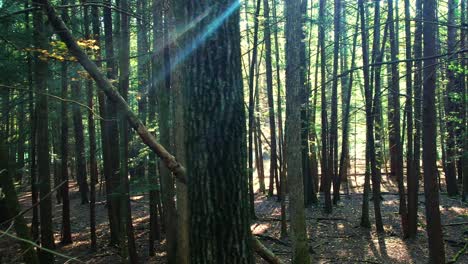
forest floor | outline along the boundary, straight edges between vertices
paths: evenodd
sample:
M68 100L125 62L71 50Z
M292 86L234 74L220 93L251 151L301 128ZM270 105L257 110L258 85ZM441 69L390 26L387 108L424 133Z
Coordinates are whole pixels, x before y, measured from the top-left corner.
M419 215L418 236L410 241L402 239L398 209L398 199L396 183L387 179L383 179L382 189L383 195L382 209L385 232L379 235L375 232L375 228L367 229L359 227L362 201L362 189L355 186L362 186L363 175L350 176L349 195L343 194L338 205L333 207L333 213L328 215L323 212L323 200L320 196L320 204L306 209L307 224L311 256L315 263L428 263L427 237L425 230L424 195L419 195ZM102 194L97 197L96 211L98 246L97 252L90 252L89 223L89 205L80 205L80 198L75 181L70 190L73 243L68 245L60 245L61 205L54 202L54 217L55 239L57 244L56 251L62 254L80 260L76 261L61 257L56 258L56 263L119 263L118 249L108 246L109 230L107 220L107 210L105 206L105 198ZM257 219L251 225L253 233L269 248L286 263L291 263L291 241L287 239L280 239L280 204L275 197L269 197L257 193L255 201ZM442 193L440 210L441 210L447 261L449 261L468 244L468 207L458 199L451 199ZM149 204L147 196L133 196L132 201L132 212L138 253L141 261L145 263L165 263L164 241L157 243L156 256L148 257ZM0 263L21 263L19 247L15 241L4 236L0 238ZM20 201L24 208L30 207L30 192L21 192ZM468 263L468 255L465 251L456 263ZM373 225L373 207L370 201L370 218ZM30 212L26 214L27 222L32 222ZM257 263L265 263L258 256Z

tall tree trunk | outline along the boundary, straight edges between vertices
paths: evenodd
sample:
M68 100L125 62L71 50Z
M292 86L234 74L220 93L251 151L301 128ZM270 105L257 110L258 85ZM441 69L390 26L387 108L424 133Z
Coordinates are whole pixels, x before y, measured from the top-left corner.
M395 175L398 182L398 190L400 202L399 208L399 212L401 216L401 224L404 237L407 237L408 229L408 216L405 189L403 175L403 153L400 124L400 104L399 97L400 93L398 63L391 63L391 79L389 95L389 135L391 138L390 142L391 156L391 170ZM397 35L398 27L395 28L394 17L393 1L388 1L388 19L389 23L390 51L391 60L395 62L398 58L398 40Z
M436 161L437 157L436 142L436 112L435 101L436 79L436 66L437 60L433 57L437 54L435 49L437 20L436 19L436 0L425 0L423 8L423 35L424 51L423 56L430 59L424 59L423 81L424 79L423 90L423 133L422 137L423 151L424 186L425 196L426 218L429 249L429 263L445 263L445 253L439 206L439 195L437 179L437 170Z
M115 192L119 185L119 173L118 175L119 165L118 146L119 138L116 117L116 107L115 103L108 99L107 99L104 105L106 106L105 110L106 116L105 128L104 130L108 148L109 160L108 173L106 176L106 191L108 206L108 212L111 236L110 237L110 243L116 246L119 242L119 232L120 220L119 215L120 207L118 198ZM114 57L113 26L112 22L111 1L109 0L105 0L106 7L103 10L104 33L105 37L106 70L108 79L116 80L117 76L117 65Z
M333 201L335 205L340 199L340 192L341 180L337 171L335 164L338 164L338 95L338 84L339 78L337 77L338 73L339 61L340 35L341 34L340 30L341 0L334 0L334 36L333 63L333 78L332 87L331 110L331 118L330 143L329 159L331 160L332 168L330 171L332 171L333 187Z
M155 254L154 241L161 239L161 229L158 214L162 217L160 194L160 190L158 186L159 179L157 162L158 162L154 153L150 153L149 157L148 174L148 178L151 185L152 186L149 193L150 205L149 251L149 255L152 256ZM160 84L158 79L163 69L161 56L156 51L161 49L162 43L160 38L153 37L153 52L151 56L152 64L152 81L148 96L148 122L149 127L156 128L156 113L157 109L156 105L157 101L157 92L159 89ZM153 36L159 36L162 28L162 17L160 14L161 6L159 0L153 0L152 3L153 31ZM153 134L157 134L155 130Z
M162 28L160 28L162 35L162 50L161 48L163 59L162 76L160 84L158 85L159 93L158 92L159 116L160 141L163 146L170 150L172 149L171 140L171 130L170 125L172 121L171 118L171 100L172 100L170 68L169 47L170 40L168 38L168 17L169 15L164 8L160 12L160 18L164 18L162 21ZM170 171L161 160L160 168L161 189L165 232L166 236L166 243L167 259L169 264L176 263L177 251L177 222L176 207L174 198L175 194L174 181ZM166 6L167 2L165 0L162 7Z
M185 130L180 128L185 128L184 109L187 99L183 96L186 89L186 76L187 68L184 61L179 63L173 62L171 65L171 86L174 99L174 132L173 136L175 141L175 154L178 158L179 163L186 164L185 134ZM186 184L176 179L177 215L177 252L176 263L181 264L188 264L190 260L190 246L189 242L190 232L188 190ZM175 40L171 46L171 58L176 58L178 53L183 48L185 41L185 37L177 38L177 25L181 25L187 23L187 8L182 1L176 0L171 0L169 14L170 20L168 25L169 29L169 39Z
M264 19L264 33L265 55L266 79L267 93L268 103L269 117L270 139L270 148L271 152L270 165L270 188L272 188L272 184L273 180L278 178L277 162L278 162L277 153L277 143L275 121L274 99L273 94L272 50L271 38L270 17L270 13L269 0L263 0ZM278 196L281 196L279 191L281 190L277 189ZM256 100L259 100L258 96Z
M130 192L128 171L129 151L128 147L129 141L129 128L125 113L120 110L118 114L119 120L119 126L120 140L119 145L120 167L120 184L119 188L120 194L120 206L121 242L120 240L121 250L125 250L124 255L128 254L128 259L129 263L137 263L138 259L137 255L133 228L131 207L130 202ZM130 70L130 19L127 13L122 12L120 17L121 19L120 28L119 67L120 65L119 86L120 93L125 101L128 101ZM129 4L129 0L120 0L120 8L123 10L130 10Z
M255 106L254 91L254 76L258 58L258 39L259 23L259 19L261 4L261 0L256 0L256 6L254 20L254 25L253 48L251 60L249 67L249 84L248 82L249 90L248 119L248 149L247 147L248 155L249 196L251 209L251 213L252 217L255 217L255 213L253 205L254 200L253 187L253 146L254 134L253 132L255 120L254 111ZM274 174L270 174L270 178L268 195L271 196L273 195Z
M61 162L61 181L66 183L64 183L61 188L62 208L62 216L61 239L61 244L68 244L72 243L70 216L69 180L68 169L69 150L68 150L69 138L68 140L69 127L68 104L66 99L61 102L61 114L62 118L61 129L61 148L60 152ZM68 89L69 85L68 78L68 62L62 62L61 69L61 97L64 99L68 98ZM62 12L62 19L65 21L69 21L69 17L67 9L63 9ZM68 0L63 0L62 3L64 5L68 4Z
M458 113L460 110L459 99L457 99L460 95L460 85L459 78L457 78L455 70L448 66L447 69L447 79L448 79L445 109L446 116L447 144L447 150L445 178L448 195L453 196L458 195L457 176L457 171L456 167L457 163L457 153L458 143L456 127L460 126L458 118ZM457 1L453 0L448 0L447 35L447 49L449 53L457 49L456 33L457 29L455 25L455 11L457 7Z
M309 158L309 145L310 111L309 107L310 89L310 80L308 72L310 62L310 58L307 53L306 46L308 36L303 28L301 34L302 41L300 47L301 67L303 70L300 81L303 85L300 92L302 101L301 104L301 146L302 166L302 170L304 190L304 202L306 206L317 203L317 198L314 189L314 185L312 175L311 166ZM308 5L307 1L302 1L301 8L302 21L301 22L303 26L306 26L307 19L307 9ZM310 54L310 44L308 48Z
M320 189L324 191L325 201L325 211L330 214L332 210L332 202L330 190L331 186L331 179L332 175L330 173L329 155L326 154L329 153L328 126L327 106L326 89L326 66L327 62L326 57L325 32L325 26L326 20L325 16L326 6L326 0L320 0L319 7L319 34L321 65L321 127L321 138L322 146L321 155L322 161L321 172L322 176Z
M94 119L93 84L91 80L86 80L87 104L89 108L88 113L88 126L89 148L89 153L90 161L89 159L90 181L90 226L91 250L95 251L97 249L96 226L96 215L95 208L96 196L96 192L95 187L97 183L98 175L97 159L96 136L95 123ZM85 39L91 40L91 22L89 17L90 13L90 9L88 6L84 6L84 21Z
M349 124L351 104L352 90L354 77L353 72L350 72L349 77L346 84L348 86L346 89L346 94L344 94L344 103L342 137L342 149L341 153L340 158L339 176L340 180L347 179L347 171L349 151ZM353 39L351 59L351 68L356 68L356 50L357 40L359 25L359 13L356 19L354 36Z
M413 146L414 148L413 121L413 84L412 71L413 63L409 61L406 64L406 102L405 109L407 124L407 148L406 156L407 176L408 198L408 237L415 237L417 232L417 222L418 200L418 189L419 185L416 171L415 170L414 151ZM410 8L411 8L409 0L405 0L405 23L406 59L411 60L412 58L411 37Z
M310 263L310 258L308 250L304 205L304 191L301 158L300 159L301 152L300 148L301 144L301 93L304 83L300 81L304 78L306 68L301 65L301 54L303 32L302 31L302 1L290 0L285 1L286 19L286 101L285 141L286 141L285 149L289 192L289 206L291 222L291 235L293 243L293 254L292 263L305 264Z
M45 93L47 94L48 62L35 57L34 60L34 75L36 95L37 134L38 141L37 142L37 165L39 192L39 197L41 201L40 206L40 236L41 246L48 249L55 249L54 239L54 235L52 223L52 203L51 196L48 196L51 190L50 183L50 162L49 145L48 122L48 99ZM33 12L33 29L34 47L42 49L47 49L48 40L46 34L44 18L42 12ZM45 251L40 251L40 262L44 264L54 262L54 255ZM32 7L40 7L41 2L35 0Z
M358 1L360 17L361 37L362 44L363 64L364 90L365 96L366 122L366 145L365 174L364 193L363 198L361 222L360 225L363 227L370 227L369 214L369 204L368 197L370 190L370 178L374 171L372 159L375 159L374 150L373 118L372 115L372 90L370 86L369 59L368 42L368 38L366 26L366 15L363 0ZM379 197L374 197L374 199L379 199Z
M196 89L187 89L187 98L191 98L184 107L187 118L187 162L189 199L191 217L190 242L190 263L253 263L249 218L248 189L248 176L245 170L246 160L244 103L240 59L239 1L226 0L204 0L190 3L187 7L189 19L193 19L208 8L212 8L206 19L214 22L206 26L198 24L194 27L195 39L203 40L198 48L194 50L189 62L191 75L189 87L196 87ZM215 25L220 27L205 39L204 33ZM223 109L214 111L213 106L223 105ZM215 18L226 17L220 21ZM231 206L234 201L236 206Z

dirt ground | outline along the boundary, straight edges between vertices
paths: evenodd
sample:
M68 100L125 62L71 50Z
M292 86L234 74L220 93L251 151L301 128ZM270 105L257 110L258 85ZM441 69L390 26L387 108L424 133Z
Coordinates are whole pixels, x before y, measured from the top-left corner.
M378 236L374 228L366 229L359 227L362 199L362 175L350 175L349 195L344 192L338 205L333 208L333 213L328 215L323 213L323 197L320 197L320 204L306 209L307 224L311 256L315 263L428 263L427 238L425 230L424 195L419 195L419 225L417 238L403 241L401 233L396 184L384 176L382 209L385 233ZM61 205L54 202L54 223L57 252L80 260L76 261L60 257L56 257L56 263L76 263L80 262L91 263L119 263L118 249L107 245L109 234L105 204L103 194L98 195L96 208L98 252L89 252L89 205L81 205L76 185L73 181L70 192L73 240L73 244L63 246L59 244L60 239ZM291 242L287 239L280 240L280 205L275 197L269 198L262 194L257 193L255 203L257 218L251 225L253 233L269 248L286 263L291 263ZM458 199L451 199L442 193L440 211L441 209L447 262L468 244L468 207ZM132 200L132 213L138 252L141 262L146 263L164 263L164 240L158 244L156 257L148 257L148 244L149 204L146 196L134 196ZM3 236L0 240L0 263L21 263L21 257L17 243L13 239ZM30 193L24 191L21 195L22 206L27 209L30 205ZM468 263L468 255L466 252L459 258L457 263ZM373 207L370 201L371 223L373 223ZM265 263L258 256L257 263ZM29 212L26 216L29 223L31 216Z

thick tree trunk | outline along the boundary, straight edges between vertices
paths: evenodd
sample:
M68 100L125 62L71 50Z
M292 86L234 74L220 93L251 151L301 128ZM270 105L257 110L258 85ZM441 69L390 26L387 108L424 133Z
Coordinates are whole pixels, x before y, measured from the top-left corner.
M193 19L208 8L212 8L206 19L208 21L215 21L218 16L225 16L225 20L215 25L220 27L205 39L204 32L214 26L213 24L206 25L200 24L196 25L193 32L198 35L194 38L203 40L198 48L194 50L188 63L191 70L190 87L197 87L187 91L187 98L191 98L185 106L187 134L187 164L191 219L190 240L190 263L253 263L252 246L249 223L248 182L248 176L245 170L246 160L244 103L240 59L239 1L227 0L204 0L190 3L186 8L189 12L188 19ZM223 105L221 109L212 107Z

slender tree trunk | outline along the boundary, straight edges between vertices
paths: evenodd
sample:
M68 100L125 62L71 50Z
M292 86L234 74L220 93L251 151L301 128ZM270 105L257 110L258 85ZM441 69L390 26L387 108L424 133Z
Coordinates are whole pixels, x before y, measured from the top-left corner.
M463 106L465 110L463 114L462 135L462 144L463 144L461 161L462 165L462 182L463 186L462 199L464 201L468 200L468 91L467 93L468 85L468 78L462 75L463 102L464 102ZM461 10L462 15L461 24L466 26L468 7L467 0L461 0ZM468 34L465 30L461 30L460 37L461 49L467 48L468 42ZM462 61L462 65L465 69L468 65L468 59L465 57Z
M62 118L61 127L61 149L60 153L61 161L61 181L66 183L64 183L61 188L62 208L62 216L61 239L61 244L68 244L72 243L70 216L69 182L68 167L69 152L68 147L69 120L68 115L68 103L65 99L61 102L61 114ZM69 84L68 79L68 62L62 62L61 67L61 97L64 99L68 98L68 88ZM63 9L62 12L62 19L65 21L69 21L67 9ZM68 0L63 0L62 3L64 5L68 4Z
M334 0L334 37L333 64L333 78L332 87L331 110L331 121L330 140L330 144L329 159L331 160L332 168L330 171L332 171L333 187L333 203L335 204L339 201L340 197L340 192L341 180L338 171L335 166L338 162L338 93L338 84L339 78L337 78L338 73L339 61L340 37L340 30L341 0Z
M408 198L408 237L415 237L417 232L417 222L418 200L418 186L419 188L418 180L419 182L418 175L415 170L414 149L413 120L413 80L412 71L413 63L409 61L406 64L406 97L407 95L405 110L407 122L407 149L406 156L407 176ZM406 57L408 60L412 59L411 37L410 10L410 0L405 0L405 13Z
M325 17L326 4L326 0L320 0L319 9L319 39L321 50L320 48L321 66L321 124L322 122L321 131L321 135L322 149L321 154L322 160L321 173L322 171L321 190L323 188L325 199L325 211L330 214L332 210L332 202L330 190L331 186L331 179L329 157L328 152L329 154L328 125L327 107L326 88L326 62L325 29L326 18Z
M174 126L175 154L178 158L179 163L186 164L185 134L185 130L180 128L185 128L184 109L187 99L183 96L186 89L186 76L187 68L184 61L179 63L171 65L171 85L173 90L174 104ZM189 242L190 234L189 209L188 190L186 184L176 179L177 215L177 252L176 263L181 264L188 264L190 259L190 247ZM177 25L185 24L188 11L182 1L176 0L171 0L169 14L170 20L169 25L169 39L177 39L171 46L171 58L176 58L185 43L185 37L177 38Z
M271 152L270 165L270 188L272 188L272 184L273 180L278 178L277 162L278 161L277 154L277 141L276 137L275 116L274 104L273 89L272 55L271 33L270 22L270 13L269 0L263 0L264 19L264 33L265 55L266 79L267 93L268 103L269 117L270 139L270 148ZM277 189L278 196L281 196L279 191L281 190ZM259 100L258 96L256 100Z
M159 118L160 138L161 144L170 150L171 148L171 132L170 125L172 121L171 118L171 100L172 100L169 51L168 26L168 15L167 10L160 10L161 18L164 17L161 30L163 42L163 47L162 51L163 61L162 76L161 81L158 87L159 91L158 97L159 111ZM167 259L169 264L176 263L177 251L177 222L176 207L174 198L175 194L174 181L170 171L161 160L160 169L161 189L165 232L166 236L167 254Z
M445 253L439 206L439 195L437 179L437 170L436 161L437 157L436 142L436 114L435 101L436 79L436 59L433 58L424 60L423 91L423 133L422 137L423 151L424 186L425 196L427 230L429 246L429 263L445 263ZM423 8L423 35L424 51L423 56L427 58L436 55L435 49L437 20L436 19L436 0L425 0Z
M105 143L108 147L109 160L108 173L106 177L106 192L108 204L108 211L111 237L110 238L110 243L116 246L119 242L119 232L120 220L119 215L120 207L118 199L114 192L115 192L119 185L119 179L118 175L119 165L118 146L119 138L116 117L116 108L115 103L108 99L107 99L104 105L106 106L105 110L106 116L105 129L103 130L107 139ZM110 7L111 1L109 0L105 0L106 7L103 10L104 33L105 37L106 71L108 79L115 80L117 77L117 65L114 56L114 52L112 14Z
M128 175L129 147L129 129L125 113L120 110L118 114L119 120L119 124L120 142L119 146L120 166L120 184L119 188L120 196L120 206L121 242L120 240L121 249L126 251L123 256L127 254L129 263L137 263L138 260L133 229L132 217L130 201L130 191ZM130 28L129 30L130 19L126 12L122 12L120 18L120 35L119 64L120 68L119 83L119 90L124 100L128 100L130 70ZM129 0L120 0L120 8L123 10L130 10L129 4Z
M301 93L304 83L300 81L303 80L306 68L301 65L301 48L303 48L301 43L303 35L302 26L302 1L290 0L285 1L286 19L286 110L285 139L286 143L285 147L289 193L289 206L291 222L291 236L293 243L293 252L292 263L303 264L310 263L310 258L308 250L304 205L304 192L300 145L301 143Z
M391 79L389 97L389 126L390 124L389 134L392 139L390 142L391 156L391 169L395 175L398 182L398 190L400 202L399 208L399 212L401 216L401 224L404 237L407 237L408 231L408 215L404 182L403 175L403 151L401 138L400 119L400 104L399 97L400 93L398 64L394 62L391 66ZM388 19L390 23L389 25L390 49L391 60L395 62L398 58L398 40L397 35L398 27L395 28L394 17L393 1L388 1Z
M39 176L38 181L40 197L41 202L39 206L40 210L40 235L41 246L50 249L55 249L52 221L52 203L51 196L46 196L51 192L50 181L50 162L49 145L48 122L48 97L43 93L47 93L48 63L36 57L34 60L34 75L36 95L37 132L37 136L40 140L37 141L37 171ZM47 49L48 42L44 25L44 18L42 12L33 12L33 31L34 47L42 49ZM45 251L41 251L39 257L42 264L54 263L54 255ZM40 1L33 1L33 7L39 7L41 3Z
M453 196L458 195L457 176L457 153L458 143L456 127L459 126L458 113L460 109L457 97L460 96L460 85L459 78L457 78L455 70L448 66L447 71L447 77L448 81L447 88L446 104L445 104L447 139L447 150L445 178L448 195ZM447 35L447 50L450 52L455 51L457 47L455 20L455 11L457 7L457 1L453 0L448 0Z
M359 7L360 19L363 61L364 92L365 94L366 122L366 146L365 177L364 190L361 221L360 225L363 227L370 227L369 214L369 203L368 198L370 190L370 178L373 171L373 163L370 159L375 159L374 153L374 138L373 129L372 106L372 91L370 85L369 60L368 41L368 35L367 35L365 10L363 0L359 0L358 3ZM378 197L374 197L374 199L378 199Z

